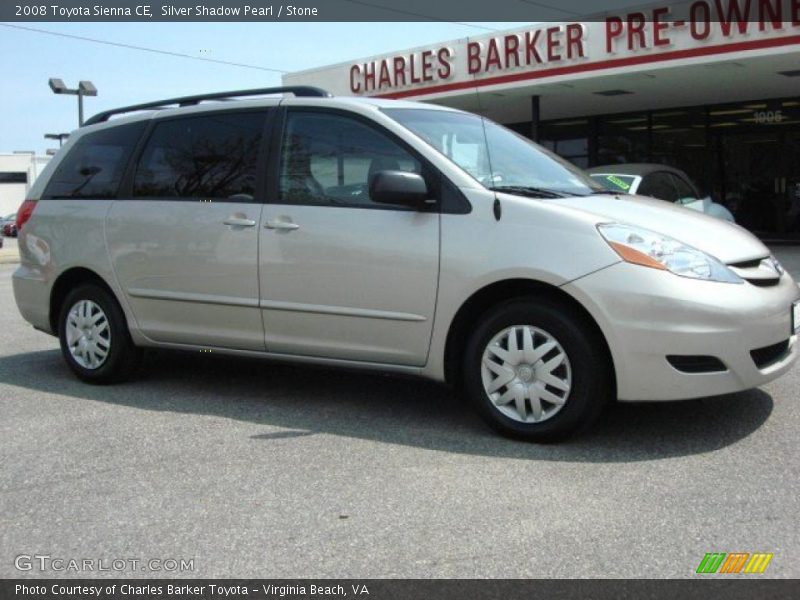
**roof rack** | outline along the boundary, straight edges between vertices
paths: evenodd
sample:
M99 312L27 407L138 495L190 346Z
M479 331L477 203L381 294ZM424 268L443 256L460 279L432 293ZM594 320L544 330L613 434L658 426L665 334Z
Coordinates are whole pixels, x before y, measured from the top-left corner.
M330 93L323 89L311 86L288 86L284 87L263 88L205 94L167 99L123 107L102 112L95 115L85 122L84 126L105 122L114 115L144 110L151 110L167 108L174 105L180 107L196 105L203 101L210 100L227 100L238 97L257 96L284 93L291 93L298 97L332 97Z

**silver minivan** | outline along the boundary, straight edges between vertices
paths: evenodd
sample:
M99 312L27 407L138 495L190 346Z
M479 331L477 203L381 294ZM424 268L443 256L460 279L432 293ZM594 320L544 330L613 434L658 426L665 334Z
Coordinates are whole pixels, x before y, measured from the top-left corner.
M59 337L64 359L78 377L90 383L112 383L131 376L145 347L197 350L420 375L457 386L489 424L506 435L550 442L589 426L609 399L660 401L724 394L764 384L788 371L796 359L800 315L798 286L759 240L740 227L660 201L608 191L572 165L526 139L480 116L429 104L356 98L335 98L317 88L295 87L212 94L143 104L98 114L74 134L37 180L17 216L21 264L13 276L15 298L22 315L37 329Z

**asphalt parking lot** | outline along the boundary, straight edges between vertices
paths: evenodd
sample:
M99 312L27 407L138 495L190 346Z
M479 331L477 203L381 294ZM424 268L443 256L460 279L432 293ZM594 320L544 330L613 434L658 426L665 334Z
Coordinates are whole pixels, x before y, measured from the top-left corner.
M765 577L800 577L799 481L800 423L799 369L761 389L712 399L664 404L613 405L592 433L560 446L539 446L505 440L491 433L447 389L424 381L200 355L152 353L137 380L115 387L90 387L74 379L60 358L56 339L34 331L18 315L11 292L11 264L0 267L0 577L77 576L69 572L17 571L14 557L37 554L68 559L194 559L193 573L103 572L92 576L301 577L691 577L706 552L774 552Z
M15 264L19 262L19 255L17 238L8 237L2 236L2 247L0 247L0 265L5 264Z

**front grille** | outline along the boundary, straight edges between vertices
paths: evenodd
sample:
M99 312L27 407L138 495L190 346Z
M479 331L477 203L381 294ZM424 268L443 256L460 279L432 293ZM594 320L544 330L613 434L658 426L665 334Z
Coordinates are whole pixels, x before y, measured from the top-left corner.
M778 277L773 279L744 279L749 283L758 287L769 287L777 285L779 281Z
M776 344L756 349L749 351L754 362L759 369L763 369L768 367L782 359L787 353L789 345L788 339Z
M728 266L740 269L745 269L758 268L763 258L759 258L752 260L739 262L737 263L730 263Z
M676 370L686 373L702 373L723 372L728 370L721 360L713 356L693 355L667 355L667 360Z
M780 280L780 275L772 268L771 263L767 262L768 257L733 263L729 263L728 267L741 278L751 284L758 287L771 287L779 284Z

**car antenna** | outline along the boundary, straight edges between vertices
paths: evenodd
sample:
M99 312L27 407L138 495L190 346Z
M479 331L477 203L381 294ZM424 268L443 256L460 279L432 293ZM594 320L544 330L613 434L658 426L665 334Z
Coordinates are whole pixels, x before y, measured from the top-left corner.
M478 86L476 84L475 90L477 105L483 133L486 150L487 160L489 168L489 176L491 182L493 180L494 175L488 141L488 136L486 132L486 128L483 111L480 98L480 94ZM493 212L495 220L499 222L502 216L502 207L500 201L495 191L495 197L493 205Z

